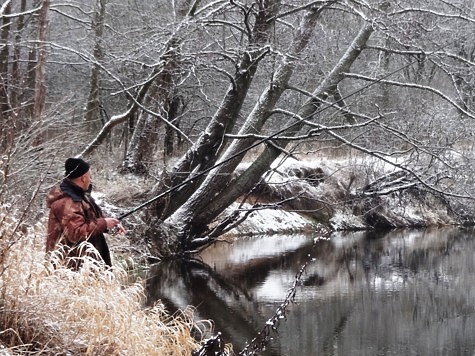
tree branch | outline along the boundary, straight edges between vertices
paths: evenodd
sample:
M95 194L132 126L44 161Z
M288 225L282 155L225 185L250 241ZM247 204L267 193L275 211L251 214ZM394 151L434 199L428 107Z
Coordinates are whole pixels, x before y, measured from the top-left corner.
M475 120L475 114L468 111L463 108L446 95L439 90L431 87L413 83L405 83L384 79L378 79L374 78L353 73L344 73L344 76L348 78L353 78L368 81L378 82L383 84L387 84L395 86L412 88L420 90L428 91L435 94L439 96L445 100L462 113L471 118Z

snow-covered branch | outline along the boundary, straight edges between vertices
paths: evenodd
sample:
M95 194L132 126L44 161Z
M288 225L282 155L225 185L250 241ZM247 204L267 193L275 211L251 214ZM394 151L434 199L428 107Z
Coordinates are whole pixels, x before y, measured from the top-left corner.
M400 10L388 13L389 16L393 16L404 15L408 13L427 14L446 19L463 20L471 23L475 23L475 19L469 16L462 14L454 14L442 12L438 12L430 9L416 8L405 8Z
M348 78L353 78L368 81L374 82L378 82L382 84L387 84L400 87L404 87L427 91L435 94L439 96L449 103L455 108L464 114L473 119L475 119L475 114L463 108L459 105L452 99L441 91L432 87L414 83L410 83L394 81L385 79L379 79L358 74L352 73L345 73L344 76Z

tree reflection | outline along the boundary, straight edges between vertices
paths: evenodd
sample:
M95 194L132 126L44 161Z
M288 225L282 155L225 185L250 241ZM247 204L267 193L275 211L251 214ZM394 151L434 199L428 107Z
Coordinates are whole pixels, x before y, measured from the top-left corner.
M258 326L255 320L256 309L253 299L249 294L247 289L242 287L236 280L234 284L222 274L217 272L204 262L197 260L187 261L175 260L161 263L151 267L146 284L148 305L160 299L171 312L191 306L197 307L195 319L211 319L216 326L216 330L221 332L226 343L237 339L250 340Z
M475 261L471 251L474 244L471 231L454 229L412 231L394 231L384 234L361 232L348 234L336 233L328 240L320 240L314 243L312 237L279 237L283 239L294 239L292 247L277 246L271 237L260 237L270 242L256 247L256 239L244 239L233 244L217 246L201 256L203 260L162 262L152 267L147 281L148 303L160 299L171 311L191 305L197 308L197 318L214 320L216 331L222 332L225 341L233 344L236 353L255 337L282 302L298 271L304 263L309 262L296 295L296 299L271 346L263 355L312 355L353 354L382 355L397 351L427 354L435 347L430 342L434 340L451 344L452 349L459 349L450 340L454 333L462 336L461 344L467 347L469 331L475 331L475 308L471 298L475 293ZM458 323L458 318L464 318L466 331ZM441 323L450 325L449 332L441 327ZM380 351L367 353L368 348Z

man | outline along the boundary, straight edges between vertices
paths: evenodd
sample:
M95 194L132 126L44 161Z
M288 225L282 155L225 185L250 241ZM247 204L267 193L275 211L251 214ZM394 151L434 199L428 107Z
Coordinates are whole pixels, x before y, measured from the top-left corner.
M91 180L92 180L90 166L87 162L79 158L68 158L65 163L65 178L50 190L47 196L47 205L50 209L46 245L46 253L57 249L61 244L67 252L67 258L72 260L76 257L84 256L82 243L86 241L94 247L106 265L112 266L110 252L104 235L109 229L118 228L118 233L126 233L118 219L103 216L101 210L89 193L92 189ZM75 269L79 266L77 261L68 264ZM88 255L99 256L89 253Z

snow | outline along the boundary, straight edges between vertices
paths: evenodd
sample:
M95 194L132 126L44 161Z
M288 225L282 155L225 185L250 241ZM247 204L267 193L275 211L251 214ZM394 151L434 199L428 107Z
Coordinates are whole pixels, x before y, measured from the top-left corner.
M358 196L364 185L399 170L393 166L374 157L353 156L342 158L315 157L299 160L291 158L275 161L265 179L274 191L273 197L257 197L269 205L253 211L244 222L226 234L230 236L241 236L292 233L313 233L322 227L321 222L328 225L333 230L339 231L348 230L366 230L371 229L366 220L365 214L369 212L388 219L389 223L396 227L411 226L427 226L437 224L449 224L453 221L446 207L437 200L411 195L405 192L398 192L376 198L372 197ZM93 191L93 196L106 213L120 214L122 209L107 203L102 192ZM322 181L309 180L297 178L305 171L311 172L318 169L325 175ZM227 215L236 210L242 213L253 208L249 203L242 204L235 202L222 215ZM282 209L280 203L286 199L298 204L291 206L293 211ZM236 174L245 169L249 163L239 165ZM329 206L328 216L317 213L322 210ZM306 215L298 214L297 210L307 210ZM176 221L186 221L183 216ZM367 199L365 205L361 204L363 199ZM350 179L356 175L355 181ZM312 215L312 209L316 213Z
M281 209L275 209L270 208L253 211L248 217L245 222L232 230L232 234L243 235L270 234L274 233L291 232L312 231L316 228L316 223L298 213L286 211ZM246 203L239 207L238 203L234 203L227 211L231 211L237 209L252 209L251 205Z
M348 212L341 211L337 211L334 215L330 220L330 224L333 230L345 230L350 227L353 229L365 229L366 225L362 219L362 217L353 215Z

